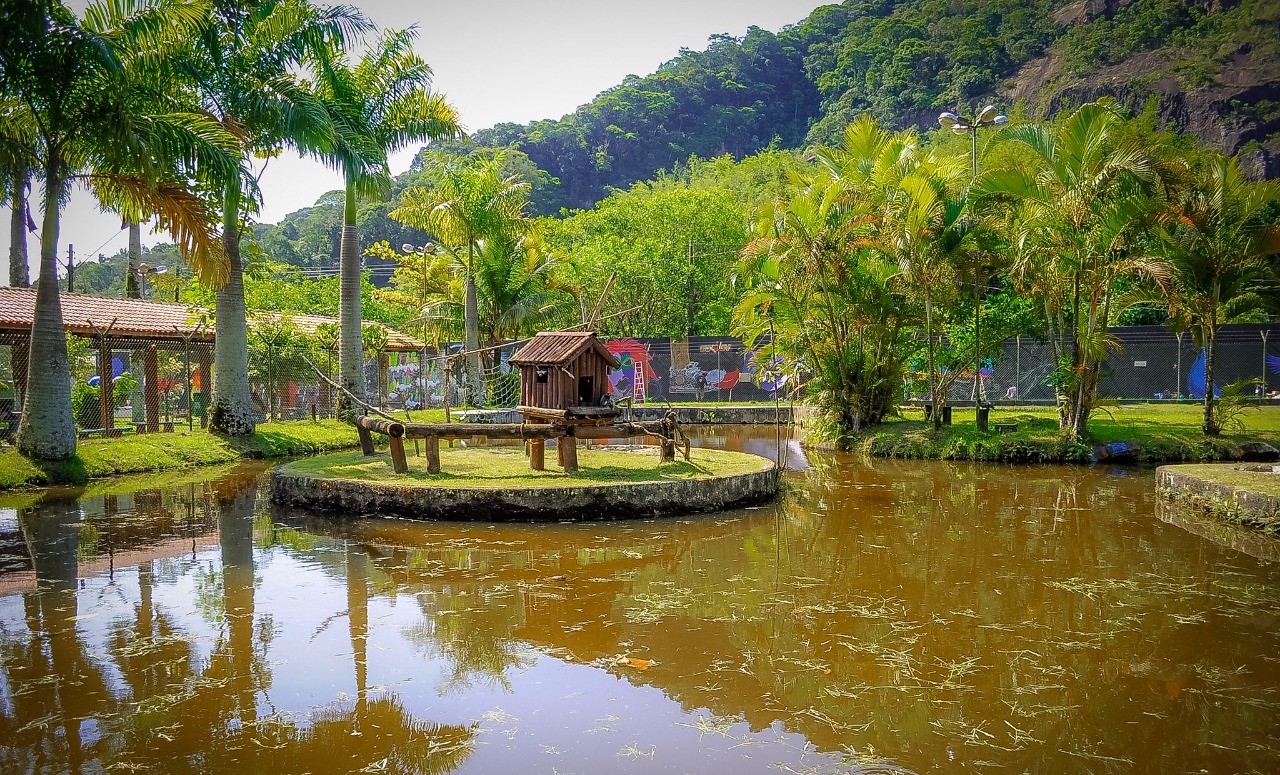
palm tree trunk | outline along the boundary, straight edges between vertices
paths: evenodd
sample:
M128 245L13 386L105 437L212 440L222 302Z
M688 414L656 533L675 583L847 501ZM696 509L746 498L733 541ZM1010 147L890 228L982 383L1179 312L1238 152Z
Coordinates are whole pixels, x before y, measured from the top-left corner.
M483 406L485 398L485 390L482 381L479 348L478 296L474 273L474 254L469 243L470 258L466 280L464 309L465 337L465 345L467 352L468 381L472 405Z
M30 176L23 170L14 174L12 178L11 205L12 204L9 283L13 287L30 287L28 260L27 241L28 206L26 191Z
M71 382L57 276L57 254L61 198L66 186L61 174L61 163L55 150L51 150L46 164L44 208L40 267L30 345L27 392L24 401L23 414L16 441L19 451L26 456L46 460L66 459L75 454L76 437L71 408Z
M1218 436L1222 432L1214 416L1214 378L1216 355L1216 320L1204 328L1203 338L1205 346L1205 385L1203 427L1204 434L1210 436Z
M943 401L938 389L935 346L933 336L932 305L930 296L926 287L925 296L926 330L927 342L927 365L929 373L930 400L932 404L932 418L935 429L940 430L942 425L943 413Z
M356 226L355 197L354 184L348 180L344 213L344 222L340 250L340 316L339 383L360 401L365 400L364 361L361 326L362 318L360 292L360 274L361 264ZM338 396L339 416L350 419L360 408L345 392Z
M237 180L227 186L224 204L224 251L229 267L229 281L218 292L216 300L216 326L213 390L210 412L212 430L232 436L250 435L254 432L255 423L247 369L247 327L243 280L243 269L239 243L239 210L241 194Z
M140 223L131 221L128 225L128 263L125 281L125 298L142 298L139 274L139 268L141 261L141 232Z

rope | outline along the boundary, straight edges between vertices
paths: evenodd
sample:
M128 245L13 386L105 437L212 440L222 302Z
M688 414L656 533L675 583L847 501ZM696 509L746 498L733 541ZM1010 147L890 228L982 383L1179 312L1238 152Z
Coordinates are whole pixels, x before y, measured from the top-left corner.
M343 386L333 381L304 355L297 355L326 383L342 392L356 404L362 407L366 413L371 412L393 422L399 422L398 418L375 407L360 399ZM411 418L406 410L407 420L411 422Z

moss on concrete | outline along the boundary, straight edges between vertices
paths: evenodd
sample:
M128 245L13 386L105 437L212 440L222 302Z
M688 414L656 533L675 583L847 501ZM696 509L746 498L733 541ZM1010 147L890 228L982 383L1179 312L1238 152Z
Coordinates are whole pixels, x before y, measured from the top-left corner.
M1271 465L1245 464L1213 464L1161 466L1157 471L1158 490L1174 507L1211 516L1232 523L1262 529L1274 534L1280 534L1280 476Z

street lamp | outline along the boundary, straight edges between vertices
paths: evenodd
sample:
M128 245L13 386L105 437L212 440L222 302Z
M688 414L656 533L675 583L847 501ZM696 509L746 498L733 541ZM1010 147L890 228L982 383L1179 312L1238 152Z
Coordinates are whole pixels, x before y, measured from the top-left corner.
M969 133L972 138L972 164L973 178L977 177L978 170L977 161L977 133L979 128L1002 125L1008 122L1008 117L1004 115L999 115L995 106L989 105L981 110L974 119L965 119L952 112L943 112L938 119L941 126L950 129L957 134Z
M956 134L970 133L971 139L972 178L976 180L978 173L978 152L977 137L979 128L1003 125L1008 122L1008 117L1000 114L994 105L987 105L973 119L966 119L951 112L943 112L938 118L940 126L951 129ZM980 268L975 257L974 276L974 296L975 310L974 314L975 336L974 381L975 422L979 431L986 431L988 417L983 407L981 387L980 312L981 301L979 285Z
M147 295L146 291L149 284L149 275L158 274L165 274L168 270L167 265L161 265L153 267L145 263L141 263L138 267L138 273L143 279L141 291L144 299Z

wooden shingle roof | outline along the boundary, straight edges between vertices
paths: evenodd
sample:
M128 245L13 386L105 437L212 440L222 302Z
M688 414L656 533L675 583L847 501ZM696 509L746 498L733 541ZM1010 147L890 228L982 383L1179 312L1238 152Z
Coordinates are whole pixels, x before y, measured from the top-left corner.
M195 332L203 316L207 322L204 328L191 339L196 342L210 342L214 340L213 313L207 310L182 304L162 301L95 296L86 294L60 293L64 329L71 333L91 338L110 326L110 338L121 339L181 341ZM29 288L0 287L0 332L30 332L34 317L36 291ZM386 326L390 352L418 352L424 347L420 340ZM311 334L322 323L338 323L335 317L291 313L291 318L300 330ZM250 327L254 318L275 317L281 313L251 313Z
M592 348L613 368L617 368L621 364L591 332L544 332L538 334L508 360L510 364L517 365L566 365Z

